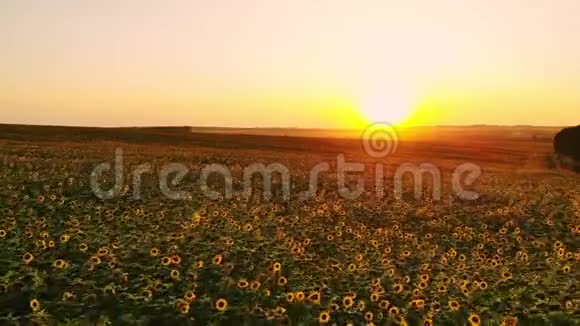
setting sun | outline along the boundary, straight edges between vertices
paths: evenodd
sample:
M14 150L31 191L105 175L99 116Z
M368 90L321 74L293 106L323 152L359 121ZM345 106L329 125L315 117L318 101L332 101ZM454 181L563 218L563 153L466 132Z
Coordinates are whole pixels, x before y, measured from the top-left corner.
M407 120L413 112L414 108L414 102L410 93L402 88L397 88L389 86L390 89L381 91L375 91L367 95L360 104L360 108L365 119L369 122L382 122L392 124L400 124Z

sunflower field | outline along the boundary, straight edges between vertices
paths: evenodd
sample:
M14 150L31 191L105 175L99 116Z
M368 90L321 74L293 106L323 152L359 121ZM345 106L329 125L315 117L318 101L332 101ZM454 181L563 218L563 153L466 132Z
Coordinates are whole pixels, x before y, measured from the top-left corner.
M142 198L136 199L127 173L127 185L116 199L102 200L92 194L89 178L91 168L102 161L111 161L116 143L42 143L3 141L0 147L0 249L0 324L7 325L446 325L578 325L580 318L579 264L580 222L580 178L572 174L553 172L516 173L497 165L483 174L477 186L481 198L470 203L446 194L439 202L428 198L410 200L364 195L354 201L341 198L336 192L332 175L322 180L316 197L306 200L267 200L238 193L231 198L208 199L187 180L195 178L195 171L178 186L192 195L185 201L170 200L159 193L157 175L143 177ZM169 162L186 162L193 172L204 163L218 162L230 166L234 172L253 159L285 161L291 166L296 188L305 188L310 163L318 158L288 151L230 150L194 147L125 144L126 169L149 161L155 168Z

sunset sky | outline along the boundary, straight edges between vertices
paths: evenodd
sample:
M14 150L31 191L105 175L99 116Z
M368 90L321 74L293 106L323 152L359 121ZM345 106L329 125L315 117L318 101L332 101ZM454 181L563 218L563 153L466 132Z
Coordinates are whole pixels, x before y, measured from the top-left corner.
M106 126L181 125L262 127L354 127L371 120L406 123L412 125L456 124L497 124L570 125L580 123L580 0L500 0L470 1L460 0L349 1L303 0L281 1L266 0L155 1L104 0L98 1L18 0L0 2L0 123Z

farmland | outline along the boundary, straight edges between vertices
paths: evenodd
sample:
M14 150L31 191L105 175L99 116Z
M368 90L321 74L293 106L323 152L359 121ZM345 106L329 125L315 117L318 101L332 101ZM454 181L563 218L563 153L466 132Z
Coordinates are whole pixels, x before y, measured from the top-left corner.
M509 127L436 127L403 132L397 153L380 160L364 154L357 138L317 136L317 131L290 136L295 131L214 133L206 130L138 128L108 129L0 125L0 324L96 324L132 325L181 324L346 325L499 325L578 324L580 313L578 274L580 226L580 175L548 166L555 128ZM403 198L393 196L392 172L402 163L431 163L440 169L443 183L441 200L429 197L430 183L424 185L426 197L413 198L411 180L406 179ZM290 200L280 198L279 179L274 179L274 197L268 201L261 197L262 182L256 179L254 193L241 192L243 168L253 163L282 163L292 174ZM119 195L103 201L91 190L90 172L103 161L113 163L116 148L123 149L125 182ZM360 175L368 190L355 200L344 199L337 193L337 178L333 170L339 154L368 168ZM204 195L197 184L202 168L209 164L222 164L232 172L234 196L211 199ZM470 188L480 194L476 200L462 200L453 193L449 180L454 167L467 162L478 165L483 173ZM187 166L188 174L173 188L190 194L186 200L171 200L159 190L159 170L170 162ZM322 174L314 197L303 200L297 194L307 189L312 166L328 161L331 171ZM381 198L372 189L374 168L378 162L385 166L385 193ZM143 176L137 199L131 174L141 164L149 164L152 172ZM210 187L220 193L224 182L218 178L209 178ZM103 186L112 185L112 174L104 177Z

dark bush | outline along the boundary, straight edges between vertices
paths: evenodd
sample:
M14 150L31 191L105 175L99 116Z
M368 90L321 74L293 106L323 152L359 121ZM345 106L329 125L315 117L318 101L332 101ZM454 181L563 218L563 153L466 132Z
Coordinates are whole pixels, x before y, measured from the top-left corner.
M554 139L554 146L556 153L574 158L575 159L580 159L580 125L575 127L570 127L562 129L559 133L557 133Z
M580 125L578 126L565 128L558 132L554 138L554 147L555 151L559 158L561 163L567 162L569 164L563 164L567 166L571 164L574 169L576 169L580 162Z

